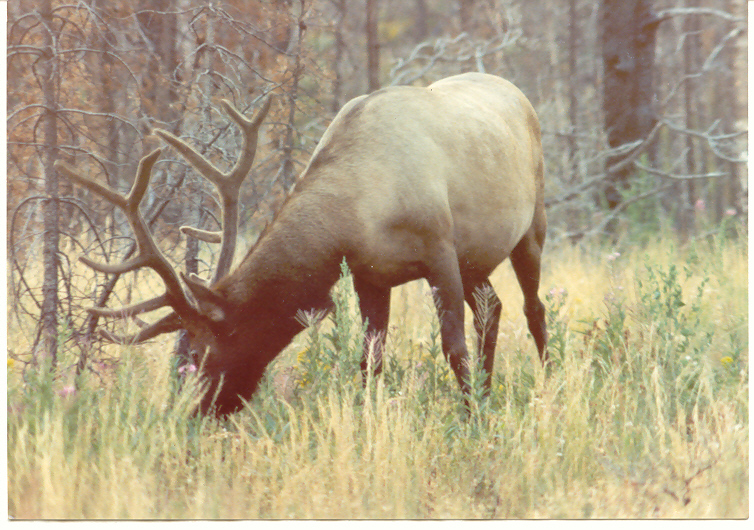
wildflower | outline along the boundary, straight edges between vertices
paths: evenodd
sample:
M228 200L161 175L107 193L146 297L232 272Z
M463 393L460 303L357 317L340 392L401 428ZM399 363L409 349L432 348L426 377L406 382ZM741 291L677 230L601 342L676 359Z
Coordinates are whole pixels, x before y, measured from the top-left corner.
M730 356L726 356L722 358L721 357L720 361L722 364L726 366L729 365L735 361Z
M559 287L554 287L550 290L549 295L550 297L557 298L563 297L566 293L566 292L565 288Z
M74 394L76 390L74 385L65 385L58 393L59 395L64 398L70 396Z
M733 216L737 213L735 208L729 208L725 210L724 215L727 217L731 217Z
M434 301L435 300L436 301L437 300L439 295L439 291L438 287L434 286L432 286L430 290L430 293Z
M7 367L12 369L15 364L15 360L11 358L8 358L7 361Z
M619 252L615 251L607 256L606 260L609 262L612 262L616 260L622 254Z
M308 352L308 348L304 347L298 352L296 356L298 364L302 364L306 361Z
M189 364L181 366L178 370L179 375L180 374L189 373L195 373L197 370L197 366L192 363L193 364Z
M700 198L696 201L694 206L695 210L699 211L700 212L705 210L706 208L706 204L704 200Z

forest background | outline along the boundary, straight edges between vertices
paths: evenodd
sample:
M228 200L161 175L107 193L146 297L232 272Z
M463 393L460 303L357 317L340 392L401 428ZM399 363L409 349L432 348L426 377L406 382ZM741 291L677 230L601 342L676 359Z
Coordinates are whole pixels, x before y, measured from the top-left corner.
M746 3L739 0L571 0L560 2L544 0L231 0L209 3L188 0L88 1L19 0L8 3L7 172L9 410L18 410L14 392L32 388L42 366L51 373L50 389L58 398L80 390L77 377L86 372L101 380L123 359L95 333L102 322L83 308L141 299L153 289L147 273L121 278L106 277L80 266L75 258L82 253L100 261L120 259L132 251L130 233L123 215L91 194L60 178L53 164L62 159L121 192L129 190L140 158L160 144L150 132L158 126L186 139L220 167L234 164L241 136L220 112L219 100L228 99L249 116L264 94L274 94L273 106L260 135L256 163L242 189L238 255L242 256L282 202L336 111L351 98L386 86L427 83L468 70L483 71L510 79L530 98L541 119L545 157L549 248L617 257L646 249L677 247L684 260L696 244L730 242L745 258L748 220ZM216 259L212 249L178 234L180 224L217 229L219 207L210 185L170 152L157 165L143 211L163 251L183 269L205 275ZM730 358L748 374L748 349L738 345L734 356L721 352L715 360ZM747 278L733 277L731 283L745 286ZM745 314L737 325L749 326Z
M9 4L8 107L8 212L11 296L17 301L14 314L34 315L40 324L25 334L36 337L31 348L55 357L60 324L70 329L71 340L91 343L92 321L82 322L80 308L97 290L75 291L67 251L107 254L116 250L128 232L121 214L59 178L53 166L57 159L89 168L90 174L119 190L129 189L139 158L158 144L150 134L156 126L195 141L209 158L234 163L236 135L219 114L219 100L226 98L246 110L268 91L278 96L261 138L257 163L242 192L241 245L249 245L295 181L329 121L346 100L386 85L424 83L472 69L508 77L532 100L542 123L547 172L548 240L581 242L608 233L654 231L667 227L686 239L709 229L700 218L717 225L727 216L744 222L747 216L746 133L746 63L744 3L733 1L604 2L604 11L615 13L615 22L600 14L600 2L431 1L253 1L204 4L166 0L162 2L13 2ZM175 230L180 223L215 230L217 217L211 187L178 160L159 163L146 208L156 236L190 272L203 272L196 240L183 245ZM626 88L603 94L610 42L600 43L601 35L616 39L625 56L614 60L628 64L641 42L630 49L632 30L637 39L657 40L651 54L615 74L611 85ZM636 96L647 78L653 91ZM624 116L649 116L621 126Z

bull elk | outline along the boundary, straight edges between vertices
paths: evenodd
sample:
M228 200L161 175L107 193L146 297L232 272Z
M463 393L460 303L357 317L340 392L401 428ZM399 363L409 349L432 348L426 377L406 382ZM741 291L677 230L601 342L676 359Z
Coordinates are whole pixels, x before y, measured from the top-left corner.
M160 149L142 158L131 192L125 197L60 163L56 166L65 175L125 211L138 243L138 255L118 265L104 265L82 258L90 267L105 273L121 273L143 267L155 269L166 285L164 295L119 309L89 308L103 317L129 317L169 305L173 311L131 337L108 336L121 343L140 343L163 333L184 329L191 335L193 350L203 354L203 374L209 383L200 408L222 415L238 410L253 394L268 365L301 329L298 311L330 309L329 291L338 278L342 259L348 262L372 349L365 347L361 368L365 374L370 356L374 371L379 374L388 320L391 287L424 277L432 286L439 315L443 351L463 391L468 393L470 369L464 331L464 299L477 314L477 290L485 289L492 302L488 323L475 319L479 350L489 390L501 307L488 277L509 256L524 296L524 311L542 363L547 359L544 307L538 296L540 258L546 231L542 151L538 118L526 97L513 84L492 75L470 73L443 79L426 87L390 87L353 99L342 108L323 135L301 177L275 217L234 271L229 273L236 238L238 189L252 166L260 126L271 104L268 98L251 121L224 100L225 110L243 131L244 147L232 171L223 173L183 141L162 130L155 131L218 188L224 210L222 235L181 228L191 236L223 242L217 270L211 282L178 274L160 252L138 211Z

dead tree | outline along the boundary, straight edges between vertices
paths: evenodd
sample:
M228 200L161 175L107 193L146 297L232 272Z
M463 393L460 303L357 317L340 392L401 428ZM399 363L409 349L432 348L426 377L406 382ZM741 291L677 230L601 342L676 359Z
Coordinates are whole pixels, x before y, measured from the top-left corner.
M651 0L602 0L600 7L600 36L604 70L603 93L603 110L608 143L611 148L616 149L643 141L654 128L657 120L653 103L654 94L653 79L656 33L659 20L654 13ZM613 210L622 202L623 194L630 186L632 169L629 165L612 171L604 195L608 207ZM630 152L608 158L607 163L608 169L620 163Z

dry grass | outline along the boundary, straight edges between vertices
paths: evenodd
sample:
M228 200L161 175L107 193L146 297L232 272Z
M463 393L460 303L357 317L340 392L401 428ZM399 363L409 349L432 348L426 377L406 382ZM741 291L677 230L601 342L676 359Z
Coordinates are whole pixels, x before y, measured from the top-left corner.
M424 286L412 283L394 293L388 363L384 376L363 389L358 381L359 329L351 311L299 336L274 366L251 406L224 422L192 417L198 383L190 378L181 384L167 355L172 340L111 353L118 361L104 378L89 372L79 380L77 392L63 396L72 376L28 367L21 377L21 362L9 363L8 470L9 514L16 518L659 518L748 518L748 377L747 248L743 242L712 242L680 249L661 241L644 249L588 253L572 247L549 249L541 292L547 295L553 364L547 373L540 367L521 312L521 297L509 265L502 266L493 279L503 304L493 395L476 402L469 416L461 413L460 395L439 351L436 321Z

